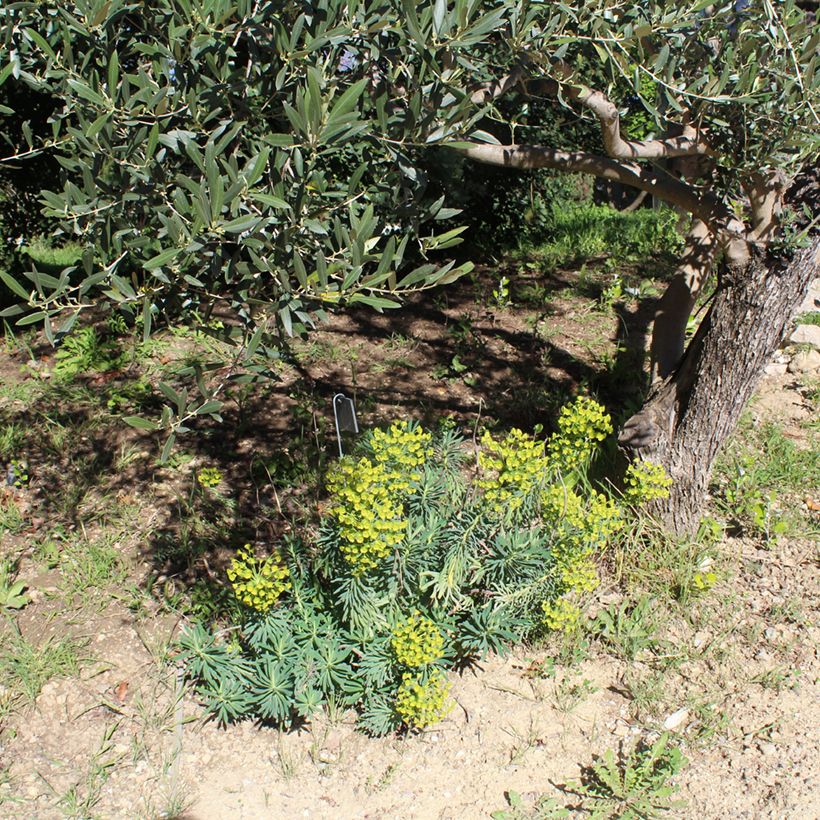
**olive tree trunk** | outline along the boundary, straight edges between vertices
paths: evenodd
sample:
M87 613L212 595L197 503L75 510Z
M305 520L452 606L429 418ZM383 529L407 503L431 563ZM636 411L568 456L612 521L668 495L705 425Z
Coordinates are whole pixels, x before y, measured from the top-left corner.
M626 423L619 437L620 444L639 457L663 464L674 481L671 496L659 510L669 527L680 534L693 532L700 519L713 463L721 445L733 431L770 358L784 336L785 328L820 267L820 237L815 236L808 247L801 248L790 260L766 260L760 252L744 264L730 265L721 276L711 307L675 372L654 388L641 410Z

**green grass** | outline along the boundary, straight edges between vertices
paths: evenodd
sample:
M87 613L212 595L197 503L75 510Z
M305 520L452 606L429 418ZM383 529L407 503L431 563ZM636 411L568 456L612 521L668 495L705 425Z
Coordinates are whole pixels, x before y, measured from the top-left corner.
M46 683L53 678L72 675L78 672L83 658L80 654L84 643L76 639L65 636L61 638L51 637L39 644L34 644L22 635L16 626L3 640L3 647L0 651L0 681L9 691L5 700L0 705L0 718L4 710L3 703L7 703L6 708L18 698L31 704L37 697Z
M5 495L0 495L0 536L6 533L10 534L14 534L18 532L22 529L24 522L23 516L13 497Z
M809 435L805 444L799 444L785 435L781 426L770 422L760 425L755 425L750 414L745 414L737 431L725 448L716 463L714 474L717 502L728 518L749 532L762 535L766 541L787 534L797 534L813 527L812 522L800 513L800 504L807 492L820 485L820 435L808 425Z
M9 459L18 455L26 439L26 433L22 426L13 422L0 425L0 459Z
M553 269L579 261L605 255L616 261L642 261L665 253L674 254L681 248L682 240L676 229L678 216L669 209L644 209L629 213L623 213L608 207L589 204L579 204L575 206L554 210L550 240L528 250L528 255L540 260L542 268Z
M35 237L29 245L24 245L22 249L23 253L28 255L37 266L50 272L48 269L60 271L66 267L77 264L82 257L83 249L78 243L70 242L60 247L54 247L49 239L41 237Z
M797 324L808 325L820 325L820 311L813 311L798 315L795 320Z
M124 583L128 574L126 567L119 552L114 544L120 533L107 533L95 540L79 539L65 541L60 552L59 568L63 578L63 593L73 605L83 606L95 601L104 600L106 590L118 587Z

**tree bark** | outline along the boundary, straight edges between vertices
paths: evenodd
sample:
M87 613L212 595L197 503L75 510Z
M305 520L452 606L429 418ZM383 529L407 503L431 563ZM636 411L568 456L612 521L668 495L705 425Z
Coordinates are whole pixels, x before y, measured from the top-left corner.
M678 534L690 534L699 523L714 460L719 449L736 425L763 372L765 364L776 349L798 304L804 297L812 278L820 273L820 236L816 236L790 259L767 260L759 251L746 263L730 265L721 277L712 305L676 371L654 389L641 410L626 423L619 437L620 444L637 456L664 465L674 482L670 498L658 508L669 527Z

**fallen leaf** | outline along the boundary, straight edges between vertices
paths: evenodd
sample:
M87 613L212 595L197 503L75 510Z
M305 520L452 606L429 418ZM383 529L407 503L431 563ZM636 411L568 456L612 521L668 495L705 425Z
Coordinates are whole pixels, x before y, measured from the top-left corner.
M124 705L128 691L129 685L128 681L123 680L116 686L114 692L117 699L120 705Z

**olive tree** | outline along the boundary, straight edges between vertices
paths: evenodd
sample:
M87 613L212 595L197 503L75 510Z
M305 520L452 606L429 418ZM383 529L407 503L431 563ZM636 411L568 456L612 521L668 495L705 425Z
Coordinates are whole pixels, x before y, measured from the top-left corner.
M684 531L696 521L715 453L731 429L819 261L816 232L784 218L786 194L795 176L820 156L818 34L794 0L551 3L504 0L316 0L312 4L231 0L78 0L71 2L10 2L0 10L4 51L0 82L23 83L57 99L50 136L39 140L23 127L3 161L20 163L39 151L55 152L64 178L43 183L45 210L88 247L80 269L52 278L32 270L26 282L6 282L25 303L10 309L19 322L41 322L50 339L66 331L82 311L107 299L141 323L144 333L169 316L204 315L220 302L232 313L225 332L236 341L236 357L223 378L234 377L289 334L306 330L327 307L365 302L379 310L394 305L401 290L445 284L466 268L424 258L459 241L459 228L439 229L435 223L455 216L445 203L427 196L418 157L432 146L446 146L480 163L585 173L643 190L679 209L690 220L680 267L659 303L650 347L652 388L643 409L625 425L620 441L637 455L664 463L676 481L667 512L671 526ZM599 149L573 145L501 144L481 128L483 118L500 116L502 96L509 112L537 97L598 125ZM197 399L171 391L162 424L177 430L195 413L218 412L220 381L200 379ZM686 351L683 333L698 292L713 268L718 282L708 313ZM638 100L651 124L649 137L630 140L620 122L624 106Z

